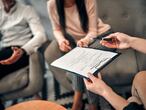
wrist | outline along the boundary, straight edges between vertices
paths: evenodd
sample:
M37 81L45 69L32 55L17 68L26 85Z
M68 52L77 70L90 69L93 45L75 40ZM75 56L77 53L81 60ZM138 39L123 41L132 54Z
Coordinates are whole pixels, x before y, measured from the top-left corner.
M20 47L20 48L22 52L22 54L27 54L27 53L25 49Z
M105 98L106 98L110 97L113 92L113 91L110 87L106 87L103 91L103 93L101 95Z
M59 45L64 41L67 39L63 38L58 40L57 41Z
M137 38L135 37L129 37L128 42L130 48L132 48L134 43L135 43L135 42Z

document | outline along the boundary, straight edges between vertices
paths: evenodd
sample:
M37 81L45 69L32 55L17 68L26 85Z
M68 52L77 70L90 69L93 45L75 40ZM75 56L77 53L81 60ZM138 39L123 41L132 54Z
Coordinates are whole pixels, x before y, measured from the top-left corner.
M95 49L89 48L75 47L77 48L75 48L63 56L51 63L51 67L52 66L63 69L82 76L88 78L87 73L89 73L94 74L94 73L99 71L104 67L118 56L119 56L119 53L107 51Z

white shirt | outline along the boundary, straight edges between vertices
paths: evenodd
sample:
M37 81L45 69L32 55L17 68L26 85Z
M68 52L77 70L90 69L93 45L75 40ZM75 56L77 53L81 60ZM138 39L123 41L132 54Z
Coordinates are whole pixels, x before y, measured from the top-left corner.
M1 1L1 0L0 1L0 30L2 34L2 37L1 42L2 42L1 46L3 47L16 46L20 46L29 54L30 54L36 51L42 44L43 43L47 40L45 34L45 32L40 22L40 20L38 16L32 7L30 6L18 3L11 9L9 13L6 13L4 10L3 5Z

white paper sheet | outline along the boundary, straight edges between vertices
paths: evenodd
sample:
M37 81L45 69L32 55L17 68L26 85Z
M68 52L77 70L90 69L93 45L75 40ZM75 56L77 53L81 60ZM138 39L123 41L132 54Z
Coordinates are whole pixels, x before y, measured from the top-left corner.
M88 48L77 47L75 48L60 58L51 63L51 66L57 67L71 72L76 73L85 77L88 77L87 74L89 72L93 74L96 71L108 62L114 57L118 55L118 53L106 51L94 49Z

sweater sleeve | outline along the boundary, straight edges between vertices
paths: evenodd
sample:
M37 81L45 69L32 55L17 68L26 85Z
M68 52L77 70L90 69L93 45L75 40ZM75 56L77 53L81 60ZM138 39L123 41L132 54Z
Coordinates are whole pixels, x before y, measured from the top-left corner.
M93 38L97 37L97 26L98 22L96 21L98 21L97 10L96 5L96 1L94 0L86 0L86 6L87 12L89 19L89 30L86 36L87 37Z
M52 25L53 31L54 36L58 42L63 39L64 39L63 32L62 34L61 27L59 22L59 18L57 14L55 2L52 0L50 0L50 2L49 0L47 4L49 17Z
M34 52L47 40L44 29L42 25L38 16L34 10L31 6L28 6L26 10L24 10L28 13L24 13L27 15L25 16L27 23L28 21L28 24L33 35L33 38L24 45L22 47L28 54L32 54Z

